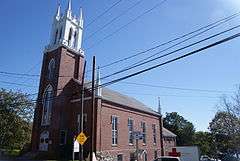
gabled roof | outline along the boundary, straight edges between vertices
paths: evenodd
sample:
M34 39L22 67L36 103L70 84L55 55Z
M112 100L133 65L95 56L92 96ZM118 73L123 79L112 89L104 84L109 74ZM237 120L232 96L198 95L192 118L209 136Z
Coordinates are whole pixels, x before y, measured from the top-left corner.
M177 135L167 129L163 127L163 137L176 137Z
M132 97L127 96L115 91L105 87L103 87L102 90L102 99L108 101L125 106L141 111L156 115L158 115L160 114L150 108L146 106L146 105ZM79 80L75 79L73 79L74 81L75 82L81 85L81 82ZM88 82L87 84L89 86L90 86Z

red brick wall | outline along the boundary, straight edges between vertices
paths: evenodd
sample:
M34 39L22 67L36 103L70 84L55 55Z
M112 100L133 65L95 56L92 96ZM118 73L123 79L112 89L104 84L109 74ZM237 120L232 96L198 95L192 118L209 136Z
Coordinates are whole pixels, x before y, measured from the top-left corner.
M134 119L134 131L142 131L141 126L141 121L146 122L146 145L143 144L142 140L139 141L139 149L143 149L147 151L148 160L154 160L154 151L157 150L160 157L161 152L160 144L159 123L159 118L156 116L148 114L142 112L138 112L125 107L118 106L105 101L104 100L100 109L98 106L98 117L100 117L98 123L98 127L99 127L97 136L99 136L97 139L97 151L102 151L106 153L109 153L115 156L118 154L123 154L124 160L129 160L130 152L135 152L135 145L129 145L128 140L128 118ZM111 116L114 115L119 118L118 129L118 146L112 146L112 139ZM156 146L153 143L153 135L152 124L156 124L157 140Z

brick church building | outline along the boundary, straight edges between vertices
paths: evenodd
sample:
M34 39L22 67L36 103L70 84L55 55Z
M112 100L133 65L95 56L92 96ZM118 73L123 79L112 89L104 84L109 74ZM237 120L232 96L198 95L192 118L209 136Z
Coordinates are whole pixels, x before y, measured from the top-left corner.
M161 155L161 115L145 105L133 98L107 88L98 88L95 92L94 108L92 108L92 92L89 88L89 83L84 83L85 95L83 101L81 97L82 82L85 53L81 47L83 30L83 20L82 11L81 9L79 19L72 15L71 0L69 0L68 7L62 15L60 9L60 4L55 15L53 22L49 45L47 45L44 52L39 89L38 102L35 110L32 137L32 150L36 152L44 153L49 156L58 157L64 157L71 158L73 147L73 137L79 134L79 129L81 109L81 100L83 103L83 132L89 137L84 145L84 157L86 157L92 148L97 153L101 152L104 155L110 155L114 157L119 161L123 161L133 160L134 153L136 149L135 142L133 135L134 131L141 131L143 136L139 143L139 149L143 150L139 159L144 161L148 160L150 161ZM99 80L95 83L99 85ZM96 115L93 117L93 111Z

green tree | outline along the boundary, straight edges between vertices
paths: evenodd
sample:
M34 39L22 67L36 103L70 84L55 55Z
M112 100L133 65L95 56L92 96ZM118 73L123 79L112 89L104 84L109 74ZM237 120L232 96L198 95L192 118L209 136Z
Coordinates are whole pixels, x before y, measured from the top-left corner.
M195 131L195 129L192 123L188 121L181 116L176 112L171 112L173 113L166 113L166 117L163 120L164 127L168 129L177 135L177 145L182 146L189 145L193 145L193 138Z
M195 145L199 147L201 152L201 155L207 155L211 157L215 157L216 153L216 149L213 141L214 141L213 135L209 132L208 132L199 131L194 134L194 145Z
M237 152L239 155L240 143L239 137L240 135L240 119L234 114L228 111L218 111L212 121L210 122L209 127L210 130L214 138L215 145L218 151L222 153L232 153L236 154Z
M21 149L24 145L25 144L30 142L31 138L31 128L33 116L33 110L34 105L30 99L27 94L22 94L24 93L18 92L8 91L4 89L0 89L0 147L7 148L12 148L10 149L16 148Z

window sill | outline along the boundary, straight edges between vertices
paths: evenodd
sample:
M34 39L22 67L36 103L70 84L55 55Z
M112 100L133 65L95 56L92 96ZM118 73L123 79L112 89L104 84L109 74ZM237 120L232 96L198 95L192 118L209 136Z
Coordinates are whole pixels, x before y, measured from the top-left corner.
M146 146L146 143L141 144L144 146Z
M129 146L134 146L134 144L130 143L129 142Z
M112 144L112 147L117 147L119 145L116 144Z

